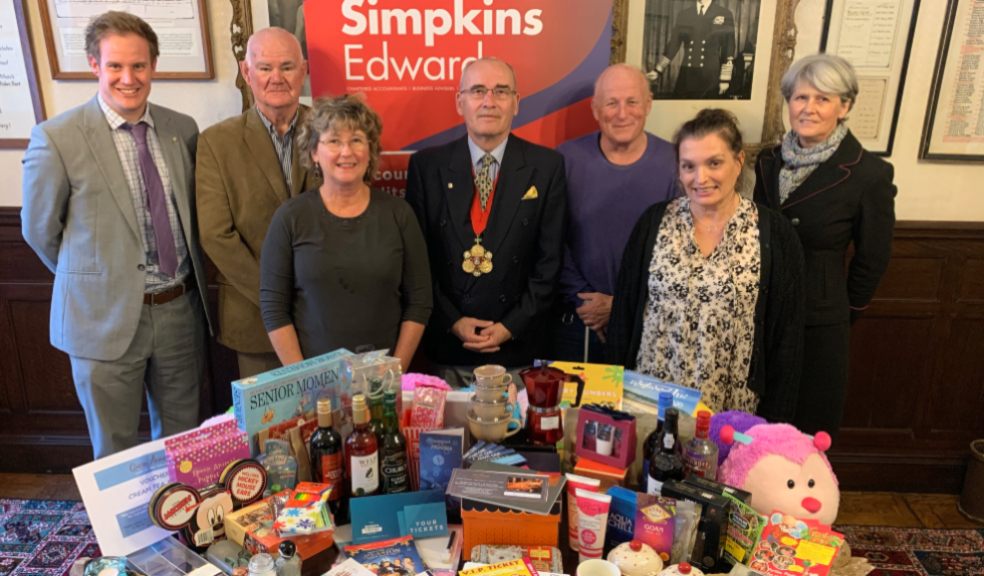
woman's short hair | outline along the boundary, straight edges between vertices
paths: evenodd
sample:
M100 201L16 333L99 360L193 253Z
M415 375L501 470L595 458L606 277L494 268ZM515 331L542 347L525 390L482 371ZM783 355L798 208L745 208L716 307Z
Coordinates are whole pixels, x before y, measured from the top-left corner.
M152 61L156 61L159 55L159 44L157 35L151 26L139 17L129 13L120 11L108 11L92 19L85 29L85 48L87 56L91 57L101 63L100 45L101 41L110 34L122 35L135 34L148 42Z
M743 151L743 139L734 114L730 111L718 108L705 108L698 112L697 116L686 122L677 130L673 142L678 160L681 141L694 138L700 139L711 133L717 134L726 144L731 151L737 156Z
M359 97L347 94L335 97L316 99L295 139L301 164L310 169L315 167L311 155L316 149L321 136L330 131L348 130L353 131L361 130L367 137L370 153L369 163L364 179L366 183L370 182L378 167L381 150L380 140L382 131L382 123L380 117Z
M840 56L824 53L820 53L802 58L793 63L783 77L780 84L781 92L785 100L789 101L797 84L802 81L812 86L819 91L828 94L834 94L840 97L843 103L847 103L850 109L855 104L859 89L858 80L853 67L849 62Z

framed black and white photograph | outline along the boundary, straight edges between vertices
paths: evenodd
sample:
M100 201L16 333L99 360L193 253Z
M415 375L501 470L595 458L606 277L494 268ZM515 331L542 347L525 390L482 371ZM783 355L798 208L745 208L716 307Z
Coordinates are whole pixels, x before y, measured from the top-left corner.
M981 48L984 43L984 4L978 0L949 0L933 80L920 149L920 158L934 160L984 162L984 71Z
M880 155L890 155L892 151L912 42L920 0L826 0L825 19L820 51L840 55L853 65L857 73L860 91L846 122L865 149Z
M796 33L794 17L799 0L632 0L626 0L624 7L624 61L640 67L650 79L654 104L646 128L662 138L671 139L679 125L705 107L723 107L734 113L750 150L754 151L777 141L785 130L782 124L782 99L779 89L780 76L788 67L795 51ZM617 26L612 52L622 51L621 28Z
M152 26L159 39L160 54L153 78L161 79L214 79L206 0L168 0L167 2L92 0L39 0L40 14L53 79L93 79L85 49L85 28L93 17L111 10L128 12L140 17Z
M38 86L37 72L33 58L27 6L28 0L0 0L0 66L0 149L22 149L27 147L33 126L44 120L44 110Z
M698 100L716 99L749 100L755 71L757 38L761 16L761 0L645 0L645 15L643 37L643 67L650 79L653 99Z

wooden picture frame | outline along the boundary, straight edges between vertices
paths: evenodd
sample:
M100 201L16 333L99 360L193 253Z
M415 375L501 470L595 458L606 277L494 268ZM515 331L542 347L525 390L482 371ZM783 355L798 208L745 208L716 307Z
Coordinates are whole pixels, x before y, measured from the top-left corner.
M46 118L42 99L38 86L38 74L32 51L31 33L28 15L28 0L0 0L0 40L9 40L9 49L4 52L5 60L0 63L0 72L5 80L0 92L4 96L0 101L0 149L24 149L28 146L31 128ZM8 30L8 25L14 29Z
M984 162L984 139L972 133L977 125L984 121L984 112L977 105L976 110L972 100L976 97L979 101L984 83L984 71L978 66L961 66L962 57L972 58L980 56L976 46L964 51L965 42L964 31L969 28L972 10L980 4L970 0L949 0L941 38L920 146L919 159L967 162ZM965 105L959 114L950 115L943 107L947 107L951 112L961 104Z
M57 0L38 0L43 31L50 64L52 78L59 80L93 79L85 52L84 30L91 18L108 10L125 11L141 17L153 27L159 38L161 51L153 79L200 80L214 78L207 5L205 0L183 0L158 6L142 2L125 1L101 3L95 8L83 3L74 6L70 3L58 4Z
M867 3L862 0L826 0L824 24L819 51L842 56L854 66L861 90L847 118L847 125L866 150L878 155L889 156L892 152L920 0L895 0L891 2Z

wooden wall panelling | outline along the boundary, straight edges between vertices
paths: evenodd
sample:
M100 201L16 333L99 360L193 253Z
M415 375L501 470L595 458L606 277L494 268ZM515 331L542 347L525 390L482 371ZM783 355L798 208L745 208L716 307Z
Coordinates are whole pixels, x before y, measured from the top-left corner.
M959 492L972 439L984 435L984 225L977 224L901 223L897 226L890 267L867 314L852 328L852 364L844 424L830 457L846 489L869 489Z
M0 344L0 455L0 471L38 472L51 471L67 472L73 467L91 460L92 456L84 415L75 393L68 356L50 345L48 326L53 277L21 237L19 208L0 208ZM201 418L206 417L232 404L228 382L236 376L235 356L212 339L207 343L209 359L205 385L201 392ZM145 402L141 412L141 430L144 437L149 438L149 423ZM215 290L214 283L210 290L214 313ZM213 386L212 382L225 382L226 386Z

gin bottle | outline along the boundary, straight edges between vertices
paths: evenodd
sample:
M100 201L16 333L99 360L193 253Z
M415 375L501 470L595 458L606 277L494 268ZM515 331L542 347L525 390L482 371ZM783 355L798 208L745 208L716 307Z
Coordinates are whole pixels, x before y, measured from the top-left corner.
M718 446L708 439L710 427L710 412L702 409L697 415L695 434L694 438L688 442L684 452L684 466L686 474L693 474L711 480L716 480L718 457Z

